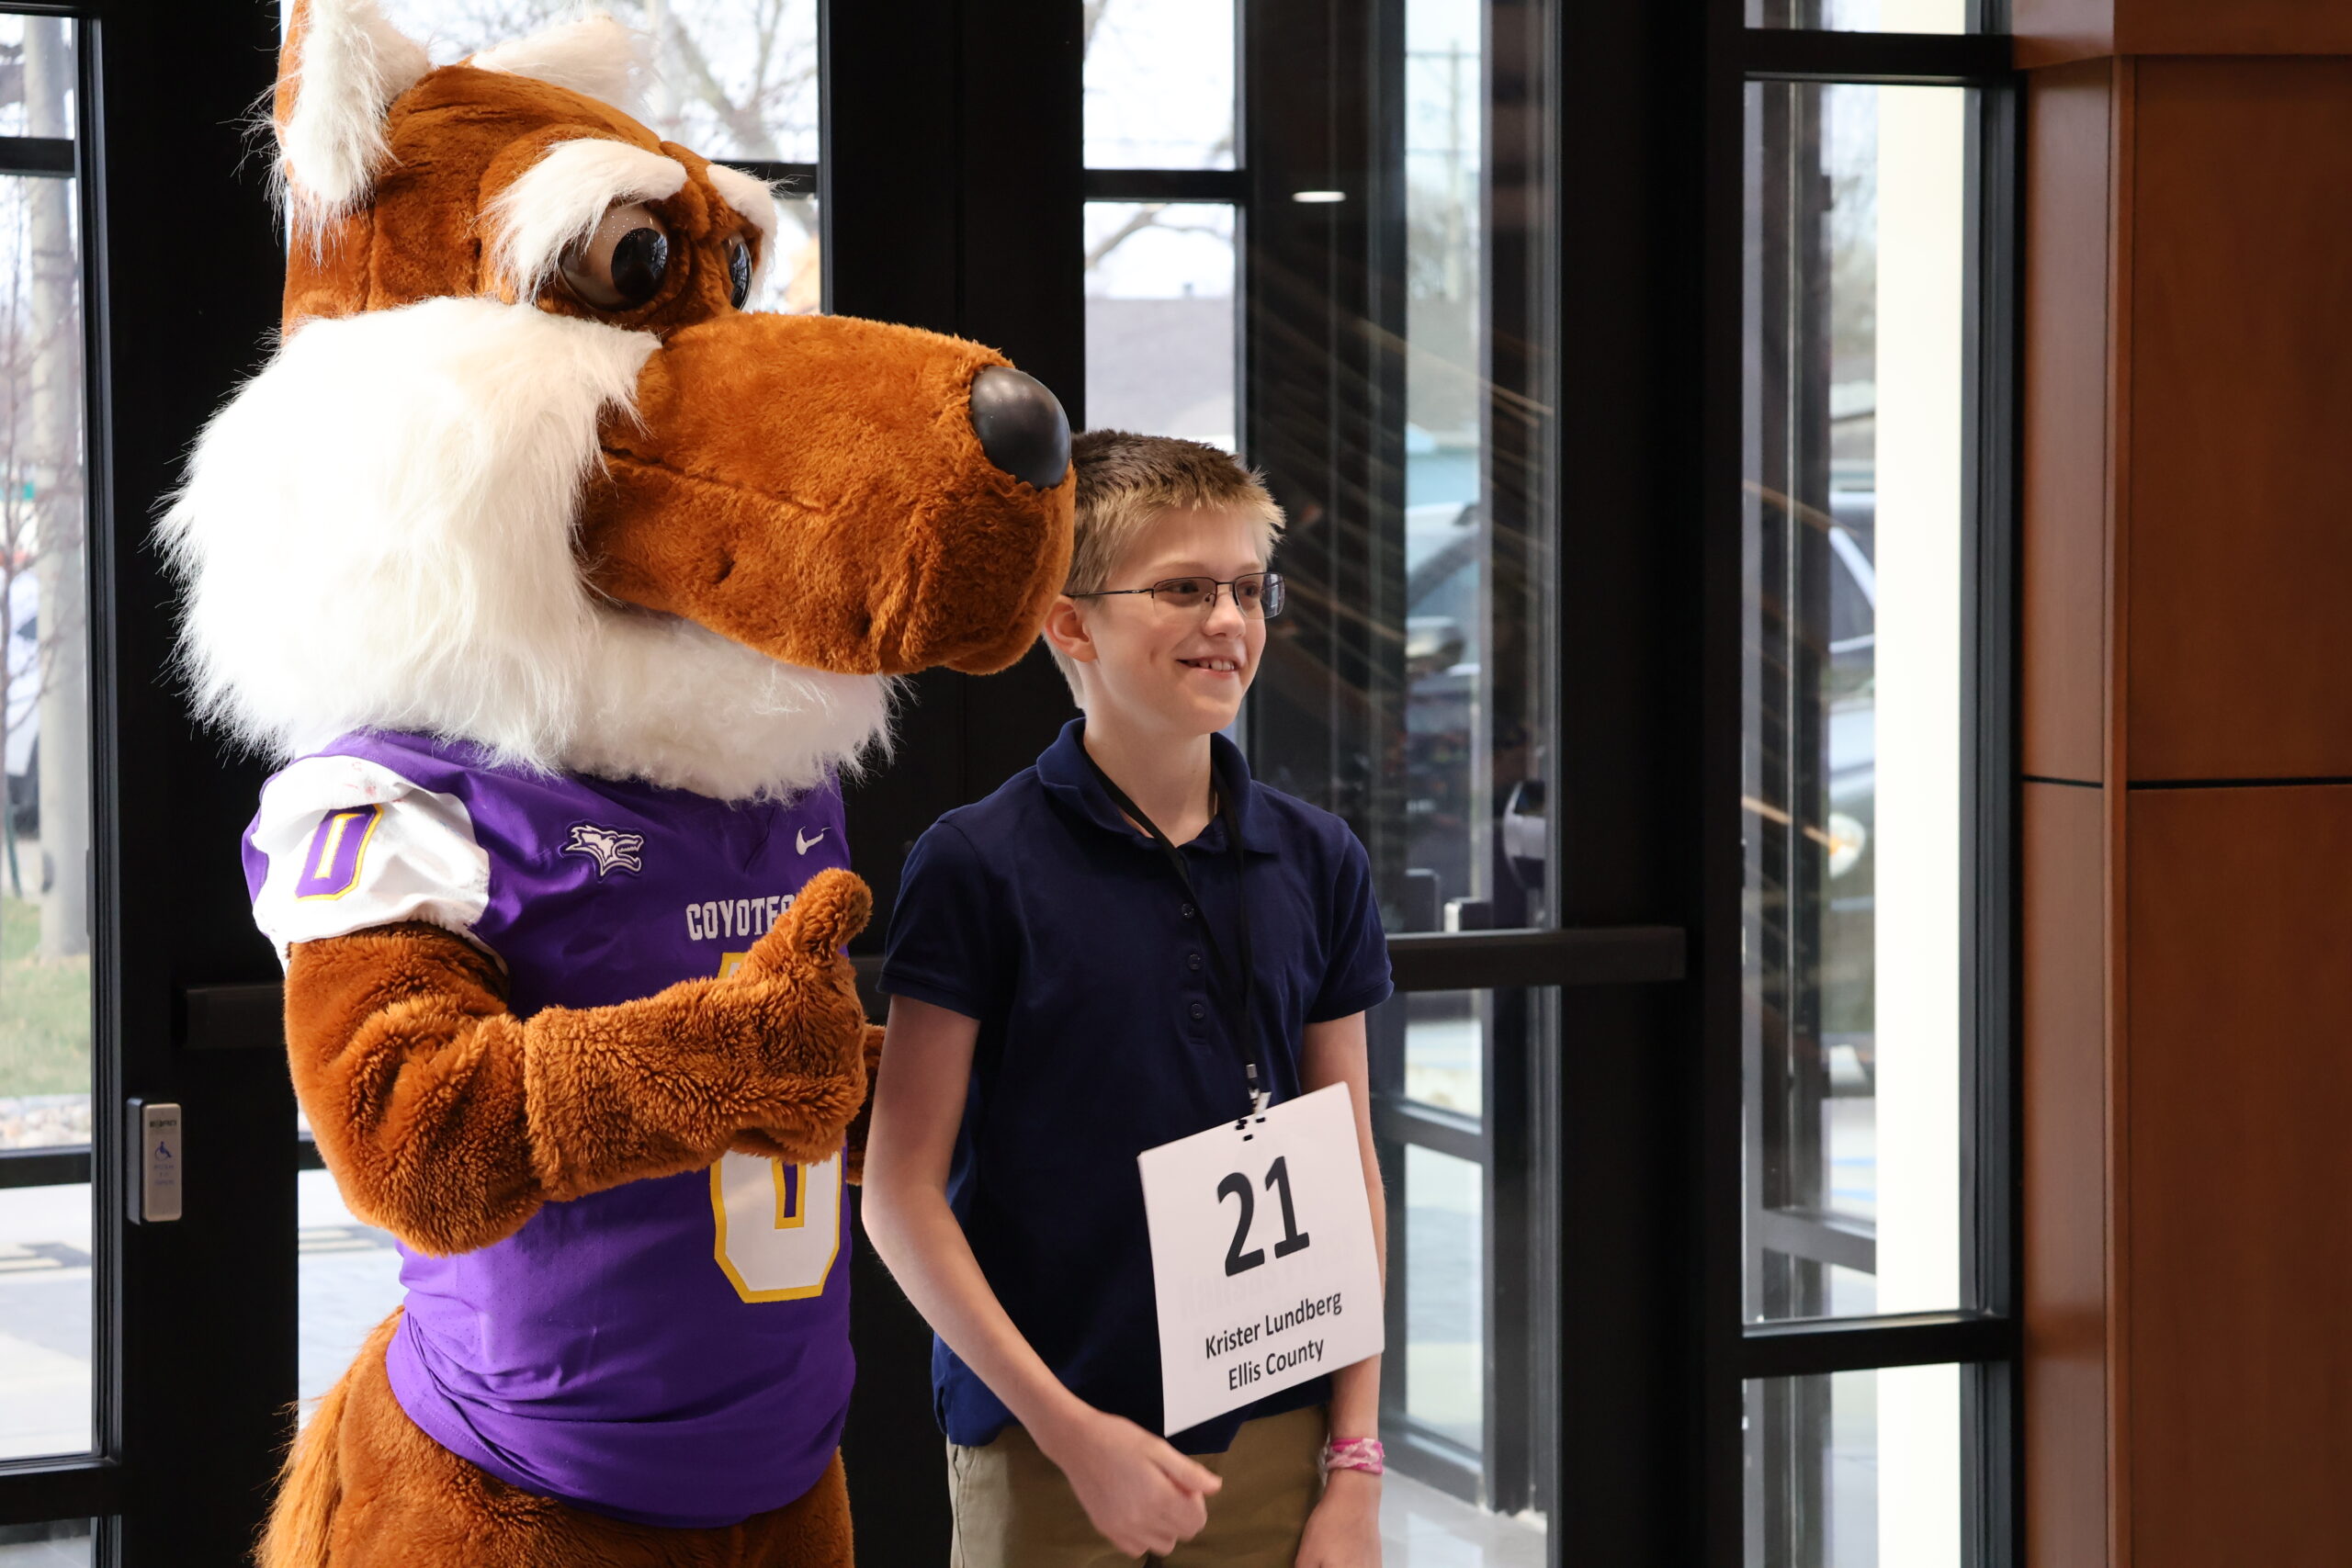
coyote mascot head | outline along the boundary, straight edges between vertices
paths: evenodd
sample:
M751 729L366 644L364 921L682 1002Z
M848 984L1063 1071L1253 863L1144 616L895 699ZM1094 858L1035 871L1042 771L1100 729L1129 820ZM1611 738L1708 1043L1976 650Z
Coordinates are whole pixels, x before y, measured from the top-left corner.
M847 1563L848 1514L836 1445L850 1384L842 1185L854 1179L873 1051L841 950L868 910L843 853L838 781L885 741L891 677L933 665L986 672L1019 657L1066 574L1071 529L1067 423L1050 394L986 347L895 326L747 311L775 244L775 210L763 184L659 139L626 109L639 55L627 31L597 16L436 67L365 0L296 0L272 108L290 242L282 343L207 428L161 536L186 586L185 649L201 710L277 762L243 849L256 919L287 963L287 1036L297 1090L347 1203L401 1241L407 1304L378 1330L297 1443L262 1552L270 1568Z

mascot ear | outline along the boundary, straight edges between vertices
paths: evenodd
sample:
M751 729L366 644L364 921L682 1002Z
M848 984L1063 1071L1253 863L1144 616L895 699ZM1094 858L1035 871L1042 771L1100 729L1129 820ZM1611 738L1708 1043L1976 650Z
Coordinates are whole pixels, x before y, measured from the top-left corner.
M647 70L648 40L605 13L594 11L575 20L555 24L524 38L479 51L464 62L474 68L525 76L570 89L633 115L639 113L639 85Z
M295 231L311 235L364 204L387 148L383 120L391 102L432 68L424 49L385 22L373 0L294 0L273 98L273 119L279 149L278 174Z

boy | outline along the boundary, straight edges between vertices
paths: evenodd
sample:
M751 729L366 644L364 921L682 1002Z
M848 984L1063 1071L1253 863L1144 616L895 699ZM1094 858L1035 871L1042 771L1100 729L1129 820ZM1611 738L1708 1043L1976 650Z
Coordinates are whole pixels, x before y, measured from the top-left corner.
M1217 733L1233 724L1283 594L1267 563L1282 515L1261 484L1224 451L1168 438L1094 431L1073 443L1078 518L1069 588L1048 613L1045 634L1082 711L1031 770L932 827L909 858L891 925L882 987L893 996L865 1171L864 1219L876 1247L934 1330L934 1403L947 1434L958 1568L1089 1568L1146 1557L1179 1567L1369 1568L1378 1562L1377 1358L1280 1393L1164 1439L1152 1270L1136 1154L1232 1119L1248 1104L1250 1060L1276 1103L1335 1082L1348 1083L1377 1245L1385 1212L1369 1129L1363 1011L1391 991L1365 852L1340 819L1251 781L1238 749ZM1153 828L1184 862L1180 879Z

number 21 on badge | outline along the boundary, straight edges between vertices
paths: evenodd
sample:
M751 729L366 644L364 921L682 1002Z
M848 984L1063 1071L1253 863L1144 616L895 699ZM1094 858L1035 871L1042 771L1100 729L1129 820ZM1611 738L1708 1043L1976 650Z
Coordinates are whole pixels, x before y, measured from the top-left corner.
M1243 1124L1225 1123L1138 1156L1152 1254L1162 1364L1165 1433L1172 1433L1382 1351L1383 1331L1378 1265L1349 1089L1343 1083L1282 1103Z
M1230 1197L1239 1200L1239 1212L1233 1238L1226 1258L1225 1270L1228 1277L1266 1263L1264 1248L1242 1249L1251 1232L1255 1201L1249 1177L1238 1171L1229 1173L1217 1188L1220 1199ZM1280 1188L1283 1237L1274 1246L1274 1257L1285 1258L1310 1246L1311 1236L1296 1228L1294 1201L1287 1170L1287 1156L1277 1156L1268 1168L1264 1183L1270 1190Z

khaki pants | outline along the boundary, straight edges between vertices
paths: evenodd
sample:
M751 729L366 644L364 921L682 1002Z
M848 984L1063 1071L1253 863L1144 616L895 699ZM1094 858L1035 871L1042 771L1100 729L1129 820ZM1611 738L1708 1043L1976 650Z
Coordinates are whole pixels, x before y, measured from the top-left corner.
M951 1568L1119 1568L1142 1561L1159 1568L1291 1568L1310 1511L1321 1494L1318 1454L1327 1438L1327 1411L1318 1406L1245 1422L1227 1453L1195 1456L1224 1481L1223 1488L1207 1501L1206 1528L1164 1558L1134 1559L1121 1553L1095 1530L1064 1475L1019 1426L1009 1427L984 1448L947 1445L951 1502L956 1525Z

